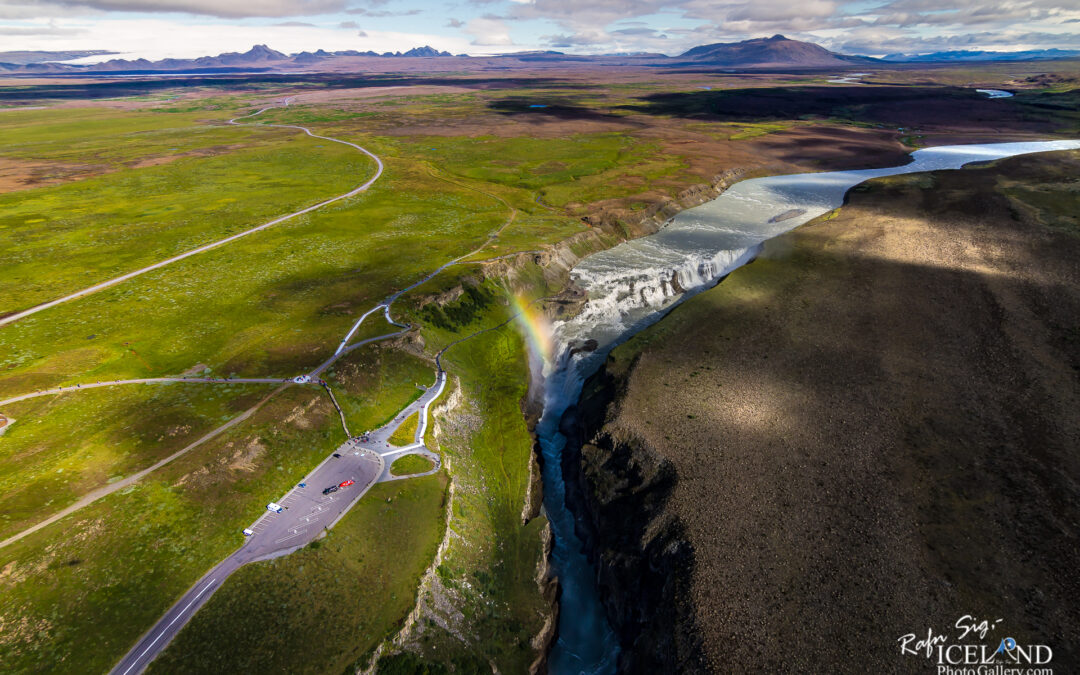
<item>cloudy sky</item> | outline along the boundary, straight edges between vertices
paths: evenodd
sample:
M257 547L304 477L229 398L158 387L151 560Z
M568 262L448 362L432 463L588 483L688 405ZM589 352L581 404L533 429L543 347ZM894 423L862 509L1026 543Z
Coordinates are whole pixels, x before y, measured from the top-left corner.
M1040 48L1080 48L1080 0L0 0L0 50L108 49L146 58L188 57L244 50L259 42L285 52L319 49L394 51L427 44L456 53L480 54L537 49L587 53L649 51L677 54L693 45L780 34L816 42L841 52L874 55L966 49L1005 51Z

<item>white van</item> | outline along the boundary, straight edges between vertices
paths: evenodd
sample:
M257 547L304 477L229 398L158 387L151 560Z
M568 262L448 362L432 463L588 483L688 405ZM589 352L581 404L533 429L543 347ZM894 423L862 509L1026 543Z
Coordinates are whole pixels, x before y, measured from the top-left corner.
M269 511L277 513L282 513L283 507L277 503L271 502L267 504L266 509Z
M253 536L254 532L252 529L248 528L244 528L242 532L245 537Z

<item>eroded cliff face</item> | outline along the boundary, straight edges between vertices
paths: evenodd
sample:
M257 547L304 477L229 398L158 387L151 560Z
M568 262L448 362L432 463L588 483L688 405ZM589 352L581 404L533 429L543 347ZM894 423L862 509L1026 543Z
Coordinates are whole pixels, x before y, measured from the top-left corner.
M603 368L586 382L579 405L568 410L562 420L562 431L568 440L562 459L568 502L578 521L579 534L589 547L589 555L597 570L597 584L608 617L622 645L618 671L628 673L706 673L692 608L689 602L693 552L678 518L665 507L677 480L674 466L644 439L620 426L617 421L623 382Z

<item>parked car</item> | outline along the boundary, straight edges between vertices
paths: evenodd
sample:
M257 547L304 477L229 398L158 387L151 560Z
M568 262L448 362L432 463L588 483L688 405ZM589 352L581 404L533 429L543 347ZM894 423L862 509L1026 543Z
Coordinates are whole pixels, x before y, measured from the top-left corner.
M322 491L322 495L327 495L335 492L339 490L339 486L335 485L328 487Z
M284 509L281 505L271 502L266 505L267 510L276 513L282 513Z
M333 457L335 458L339 458L342 456L338 453L333 453Z
M347 487L354 485L354 481L352 479L341 482L338 487L342 488Z
M249 528L244 528L242 532L243 532L244 536L250 536L254 534L253 530Z

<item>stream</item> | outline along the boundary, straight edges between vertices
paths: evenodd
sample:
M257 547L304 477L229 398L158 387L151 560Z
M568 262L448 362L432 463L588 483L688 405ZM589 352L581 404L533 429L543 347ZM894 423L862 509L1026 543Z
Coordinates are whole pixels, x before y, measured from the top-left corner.
M900 174L960 168L972 163L1038 152L1080 149L1080 140L948 146L917 150L905 166L875 169L775 176L741 181L710 202L681 212L654 235L630 241L582 259L570 274L577 284L588 292L588 301L576 317L553 325L554 362L545 367L545 405L536 431L543 458L544 506L556 538L550 561L561 585L558 638L550 653L549 670L552 675L605 674L615 672L620 646L608 622L595 585L595 571L587 559L574 527L574 515L567 506L560 458L566 441L558 429L565 410L579 399L584 380L597 371L612 348L657 321L681 301L716 284L725 275L755 258L763 242L840 207L848 189L869 179ZM598 342L596 350L569 352L590 339Z

